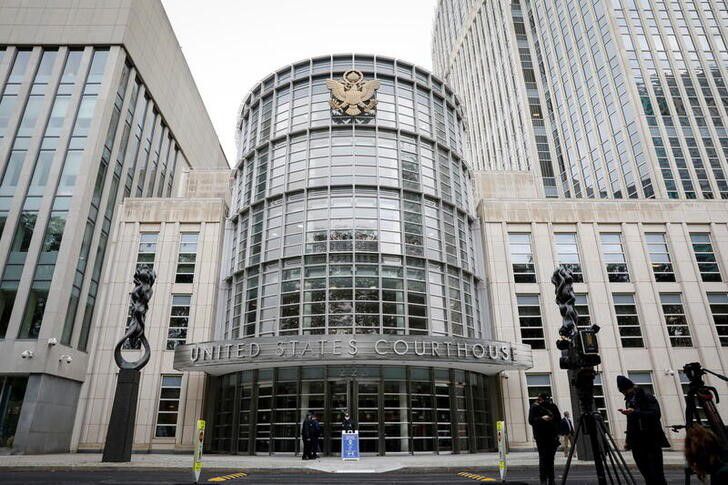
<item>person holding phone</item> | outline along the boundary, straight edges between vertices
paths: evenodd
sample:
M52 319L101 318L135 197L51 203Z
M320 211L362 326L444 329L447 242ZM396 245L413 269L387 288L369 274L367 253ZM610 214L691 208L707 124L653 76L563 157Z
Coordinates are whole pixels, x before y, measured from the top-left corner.
M555 454L559 444L559 431L561 420L561 415L558 408L552 401L550 396L542 392L531 406L529 413L529 424L532 426L534 438L536 442L539 458L539 475L541 485L555 485L555 473L554 466Z
M660 422L661 414L660 406L654 396L636 385L627 377L621 375L617 377L617 389L625 396L625 408L618 411L627 417L626 444L626 449L631 451L636 464L647 485L666 485L663 466L663 455L662 448L670 446Z

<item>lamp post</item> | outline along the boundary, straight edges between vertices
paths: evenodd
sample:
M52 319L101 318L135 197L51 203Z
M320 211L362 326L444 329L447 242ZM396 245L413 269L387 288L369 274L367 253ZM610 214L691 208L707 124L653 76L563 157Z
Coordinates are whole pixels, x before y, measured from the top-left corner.
M119 371L114 400L103 453L102 462L130 462L131 458L140 376L141 369L148 363L150 356L150 346L144 334L145 326L145 319L148 308L148 303L152 296L152 289L156 276L152 268L142 267L136 270L134 277L135 288L131 293L131 321L125 334L115 347L114 356ZM137 361L131 362L125 360L121 353L122 346L128 340L133 348L139 342L143 348L142 355Z

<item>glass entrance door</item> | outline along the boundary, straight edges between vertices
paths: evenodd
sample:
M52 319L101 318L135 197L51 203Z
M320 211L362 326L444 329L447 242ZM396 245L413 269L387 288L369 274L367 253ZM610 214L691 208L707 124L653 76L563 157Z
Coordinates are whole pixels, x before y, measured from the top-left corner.
M379 404L380 388L380 381L356 381L356 388L356 420L358 425L361 453L379 453L380 449L379 445L382 434L380 428L380 408Z
M353 401L352 397L353 379L335 379L328 382L329 391L329 395L327 423L325 423L324 444L324 451L328 454L335 455L339 455L341 450L341 433L342 429L341 425L344 415L348 410L354 416L351 406Z
M379 380L351 378L346 378L328 381L329 392L328 417L329 422L325 426L324 441L324 450L334 456L339 455L341 448L341 425L344 415L348 411L358 427L360 440L360 453L380 453L380 440L383 436L383 432L380 428L380 403L381 385Z

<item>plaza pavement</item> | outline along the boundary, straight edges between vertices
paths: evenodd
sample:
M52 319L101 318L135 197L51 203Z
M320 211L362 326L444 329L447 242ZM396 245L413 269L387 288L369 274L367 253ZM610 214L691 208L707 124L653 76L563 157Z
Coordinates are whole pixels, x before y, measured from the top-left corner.
M203 465L205 469L240 469L246 471L321 471L335 473L381 473L398 470L437 471L454 470L461 471L471 469L498 471L498 453L479 453L475 454L443 455L435 456L427 455L363 456L359 462L344 461L337 457L325 457L311 461L303 461L300 457L288 456L267 456L221 455L208 454L203 457ZM152 469L190 469L192 465L192 454L133 454L131 463L101 463L101 453L69 453L65 454L33 455L0 455L0 468L31 469L106 469L110 468L127 469L145 468ZM538 466L538 454L534 451L508 453L507 461L508 467L517 468L529 468ZM680 451L665 451L665 465L671 467L684 467L684 456ZM557 453L556 468L564 466L566 460L561 453ZM576 467L593 466L592 462L584 462L576 460L571 464ZM630 465L634 464L631 453L627 452L622 454Z

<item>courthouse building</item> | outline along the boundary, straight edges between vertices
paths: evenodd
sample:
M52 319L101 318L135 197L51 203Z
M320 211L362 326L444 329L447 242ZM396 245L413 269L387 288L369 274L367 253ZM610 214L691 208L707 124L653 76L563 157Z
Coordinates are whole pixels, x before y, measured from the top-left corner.
M597 405L618 441L626 425L614 378L622 373L656 393L666 426L684 421L685 363L697 361L713 371L728 374L728 131L728 61L725 1L672 1L440 0L435 16L432 73L401 60L358 54L315 57L281 68L254 85L238 111L235 167L231 172L160 2L143 0L75 1L69 8L0 0L0 447L15 453L102 450L117 380L112 348L125 334L134 269L147 265L158 274L145 326L153 356L142 372L134 442L135 452L190 452L197 418L207 419L206 451L230 454L301 454L300 421L311 411L322 421L324 454L338 454L341 416L348 410L358 424L364 454L469 453L495 449L495 420L505 419L511 449L533 449L528 405L539 392L550 392L562 409L572 409L569 386L554 344L561 322L549 277L560 264L573 270L580 324L597 323L603 361L596 384ZM723 396L726 384L707 377ZM138 351L126 345L124 352L132 360ZM669 433L677 447L682 435Z
M622 373L655 393L663 411L663 425L684 423L686 379L681 370L686 363L698 361L713 371L728 375L728 187L725 175L728 171L728 88L728 9L725 2L602 0L587 1L525 0L502 1L440 0L433 33L433 63L436 72L460 97L469 129L467 157L472 159L479 190L479 210L485 257L484 276L495 338L532 345L534 367L528 371L506 372L503 389L507 427L511 447L533 447L531 430L527 423L528 401L541 391L550 392L562 408L572 409L566 372L559 368L555 340L561 322L549 277L556 266L567 265L578 275L575 290L581 323L602 326L598 336L603 360L597 382L597 404L618 441L624 438L625 418L616 411L624 405L614 379ZM723 396L728 390L724 382L707 377ZM673 445L681 446L682 434L668 433ZM728 404L722 399L718 409L728 416Z
M209 448L220 453L300 453L300 422L308 411L317 414L323 425L323 453L338 454L341 443L341 419L348 410L358 424L362 453L464 453L494 448L494 420L500 415L498 371L531 367L529 346L493 340L489 303L483 290L481 245L470 165L463 157L464 130L458 103L450 88L426 71L402 61L363 55L336 55L305 60L276 71L254 86L242 105L238 125L238 159L230 217L231 232L222 271L224 303L212 340L177 346L174 367L182 371L203 371L210 375L206 392Z

